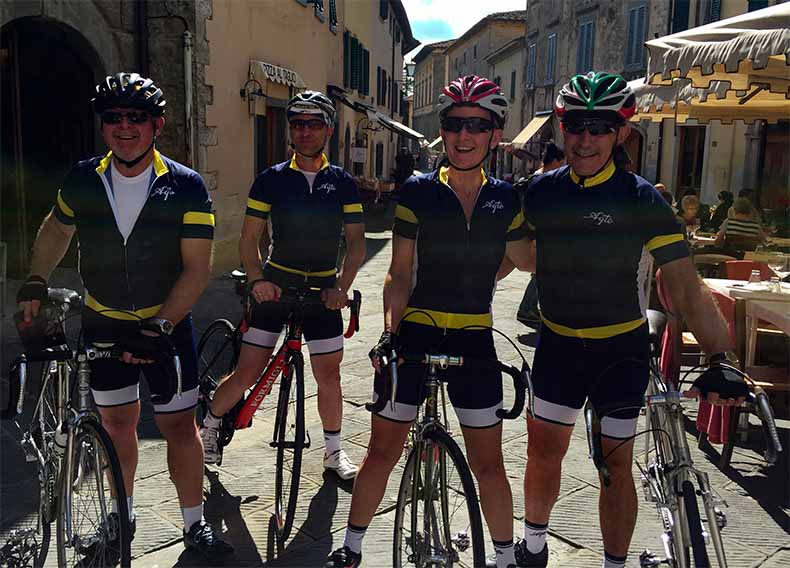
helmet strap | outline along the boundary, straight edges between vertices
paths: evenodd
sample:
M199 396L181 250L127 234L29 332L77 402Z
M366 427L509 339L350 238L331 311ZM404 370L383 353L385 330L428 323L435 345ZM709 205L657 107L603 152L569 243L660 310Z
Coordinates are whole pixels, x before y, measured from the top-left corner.
M148 148L140 155L136 158L131 160L125 160L121 158L114 154L112 157L127 168L132 168L141 162L155 145L155 137L154 139Z

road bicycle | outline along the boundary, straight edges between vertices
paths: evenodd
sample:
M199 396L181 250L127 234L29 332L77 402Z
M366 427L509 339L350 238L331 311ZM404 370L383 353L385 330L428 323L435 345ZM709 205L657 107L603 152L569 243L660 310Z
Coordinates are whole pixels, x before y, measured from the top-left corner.
M273 434L270 446L276 450L275 497L275 519L279 542L285 542L289 537L295 516L303 451L311 445L310 437L305 428L304 403L304 357L302 351L302 322L305 311L322 305L320 290L313 288L285 288L278 302L289 307L289 315L284 339L255 385L222 419L218 441L220 452L231 441L234 431L250 427L255 413L272 389L276 380L281 377ZM211 323L199 341L198 348L201 414L205 415L213 395L221 379L232 372L236 364L246 324L244 320L236 327L227 320L221 319ZM344 336L349 339L359 328L360 292L354 291L347 305L351 310L351 316ZM241 294L247 304L243 272L234 271L237 293Z
M73 351L65 340L65 320L76 315L83 301L75 291L66 289L49 289L49 300L38 317L47 322L52 337L63 338L54 342L59 345L35 351L28 351L14 360L11 369L11 399L3 414L4 419L14 418L22 413L28 381L28 365L42 362L40 391L29 427L22 430L21 445L27 461L37 463L40 499L37 523L37 533L48 532L52 521L56 522L58 567L106 566L119 563L124 567L131 566L131 546L132 532L121 468L114 446L93 405L90 389L90 362L101 359L119 358L122 353L111 343L80 344ZM177 376L176 395L181 393L180 362L173 348L169 354L173 359ZM117 504L117 515L111 515L111 499Z
M707 544L711 543L719 567L724 568L728 566L720 531L727 525L726 513L721 508L727 504L712 490L707 473L694 466L686 436L683 404L694 402L666 381L658 367L659 339L666 320L662 313L648 310L651 332L651 350L648 388L644 399L645 429L627 440L645 434L645 448L644 457L635 461L640 471L645 500L655 505L663 527L660 535L665 555L661 557L646 549L640 556L640 566L644 568L665 564L674 568L709 567L711 563ZM770 464L775 463L782 448L767 395L748 376L737 369L727 366L727 370L745 379L753 388L746 402L755 407L768 442L765 457ZM614 449L604 456L601 442L600 419L624 407L615 403L596 412L588 402L585 414L590 455L606 486L610 481L606 460ZM700 498L703 506L701 511L699 505ZM685 377L697 367L686 373Z
M405 353L394 351L382 360L382 366L389 376L389 397L381 396L375 402L366 404L366 408L373 413L381 412L388 403L394 406L397 389L397 367L400 362L417 363L427 365L425 385L426 396L418 411L418 416L412 425L405 448L407 458L399 486L393 534L393 566L439 567L468 566L482 567L486 565L484 538L480 509L472 473L462 451L453 438L447 419L445 386L440 373L452 366L462 366L472 369L501 371L512 377L515 389L515 400L511 410L499 409L496 414L499 418L514 419L521 415L527 391L532 394L529 366L524 358L521 369L495 360L470 358L440 353Z

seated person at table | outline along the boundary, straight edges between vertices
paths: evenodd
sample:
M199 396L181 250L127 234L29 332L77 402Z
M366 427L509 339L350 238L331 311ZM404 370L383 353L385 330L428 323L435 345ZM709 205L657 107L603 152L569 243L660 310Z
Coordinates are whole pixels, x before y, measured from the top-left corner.
M724 220L716 237L716 246L732 249L737 251L754 250L757 245L764 242L764 237L761 225L758 221L753 220L753 208L748 198L740 197L733 203L734 217Z
M686 229L686 233L699 227L700 225L699 213L700 205L699 199L694 195L687 195L682 198L680 212L677 217L681 225Z
M728 216L728 211L733 204L734 197L731 191L721 191L718 195L719 203L716 207L709 221L705 226L705 229L716 233L720 228L722 223Z
M752 209L749 215L749 219L758 223L762 221L762 216L760 211L754 206L755 202L754 189L745 188L738 191L738 199L743 198L747 199L751 205ZM728 210L727 217L731 219L735 217L736 213L734 203Z

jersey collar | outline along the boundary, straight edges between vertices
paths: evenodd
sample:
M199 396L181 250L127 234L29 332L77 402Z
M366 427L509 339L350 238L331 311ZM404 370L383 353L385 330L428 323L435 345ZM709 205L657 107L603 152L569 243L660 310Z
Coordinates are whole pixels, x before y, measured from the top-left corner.
M153 170L155 177L159 177L169 171L161 155L158 150L154 149ZM95 171L100 175L104 175L107 171L111 163L112 157L112 151L109 151L100 162Z
M438 174L438 178L441 183L450 187L448 182L449 180L449 167L443 166L439 168ZM481 167L480 171L482 182L481 187L488 183L487 177L483 169Z
M587 178L582 178L575 173L571 167L570 172L570 176L573 182L577 185L583 179L583 183L582 186L586 188L601 184L608 180L614 175L616 168L612 160L611 159L601 171L594 175Z
M292 156L289 166L290 169L298 171L301 171L297 164L296 157L296 152ZM330 166L329 162L324 152L321 156L322 162L319 172Z

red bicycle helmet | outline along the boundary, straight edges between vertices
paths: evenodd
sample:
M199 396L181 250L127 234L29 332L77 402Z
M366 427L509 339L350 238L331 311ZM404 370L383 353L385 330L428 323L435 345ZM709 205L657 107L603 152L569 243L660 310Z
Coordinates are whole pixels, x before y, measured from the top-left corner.
M468 75L454 80L448 85L444 87L438 101L440 117L447 113L453 106L478 106L491 112L499 128L503 126L507 116L508 108L508 102L498 85L489 79L473 75Z

